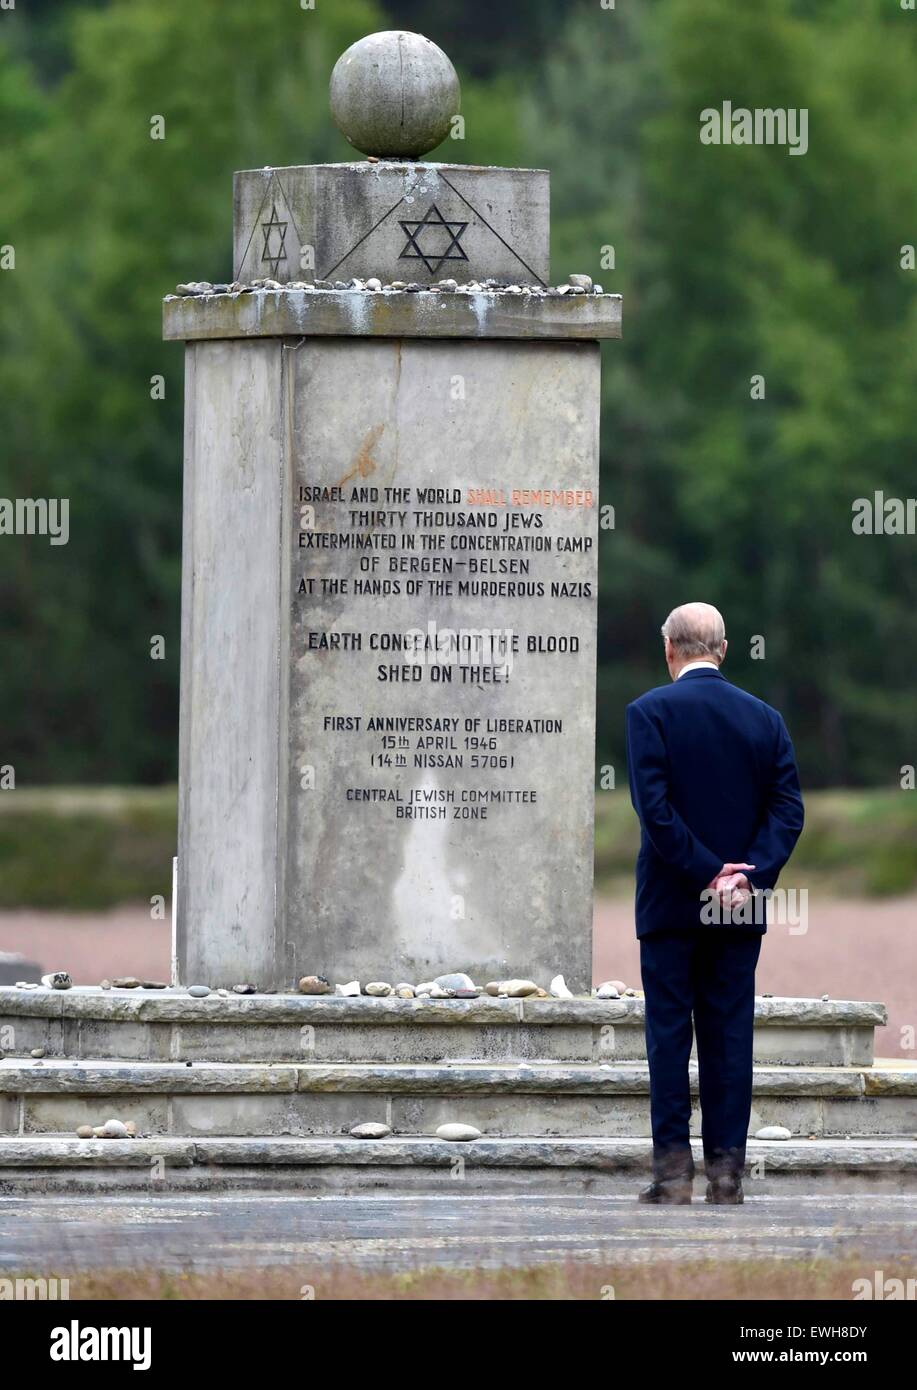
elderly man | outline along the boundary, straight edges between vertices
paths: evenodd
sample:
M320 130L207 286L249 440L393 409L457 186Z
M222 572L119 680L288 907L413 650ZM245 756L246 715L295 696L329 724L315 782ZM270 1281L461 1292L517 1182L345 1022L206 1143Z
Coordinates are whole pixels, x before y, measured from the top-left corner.
M740 1204L751 1103L755 969L766 924L763 911L748 912L748 895L772 889L802 830L804 815L794 751L782 718L773 708L729 683L719 671L727 650L723 617L710 604L691 603L673 610L662 629L671 684L653 689L628 706L626 720L630 793L643 830L636 868L636 922L646 1006L646 1039L650 1074L654 1180L640 1195L640 1201L665 1204L690 1203L694 1168L689 1140L690 1096L688 1073L693 1031L696 1035L708 1202Z

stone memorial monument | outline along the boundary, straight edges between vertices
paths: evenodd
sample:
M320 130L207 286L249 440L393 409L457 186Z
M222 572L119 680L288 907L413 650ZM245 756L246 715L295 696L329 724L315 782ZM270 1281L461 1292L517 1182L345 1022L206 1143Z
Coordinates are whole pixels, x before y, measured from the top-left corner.
M447 970L467 971L476 981L564 974L573 991L590 987L598 517L599 339L620 336L620 300L582 278L550 288L548 172L420 162L450 131L459 106L459 82L448 58L424 37L398 32L368 36L341 56L331 80L332 114L365 161L246 171L234 177L234 283L184 285L164 303L164 336L187 343L178 878L175 951L179 982L289 989L306 972L338 980L423 982Z
M129 976L75 988L62 960L38 984L28 961L0 961L0 1181L4 1193L134 1191L142 1204L157 1190L417 1191L528 1193L602 1192L650 1161L652 1147L643 999L633 988L590 991L598 511L599 342L620 335L620 301L579 275L551 288L547 173L420 162L457 128L458 81L446 55L418 35L394 33L367 37L342 56L331 79L334 118L364 159L349 164L246 171L235 176L234 281L184 284L164 302L165 337L187 343L179 840L173 906L173 985ZM756 1000L750 1160L765 1194L843 1173L848 1190L904 1189L917 1169L914 1123L917 1068L875 1062L875 1030L888 1022L883 1004L823 998ZM476 985L527 976L510 997L429 983L444 972L466 972Z

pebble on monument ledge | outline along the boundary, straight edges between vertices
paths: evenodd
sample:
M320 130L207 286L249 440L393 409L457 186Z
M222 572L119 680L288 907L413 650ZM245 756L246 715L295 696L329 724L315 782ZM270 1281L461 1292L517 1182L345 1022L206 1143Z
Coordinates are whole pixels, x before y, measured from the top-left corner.
M318 974L303 975L289 993L316 997L334 994L341 997L420 999L473 999L485 994L492 997L537 999L586 1000L591 996L573 994L566 985L563 975L554 975L547 990L531 979L513 978L489 982L483 987L476 984L467 973L455 971L418 984L403 982L393 985L383 981L372 981L364 985L356 980L334 984L325 976ZM113 989L166 991L173 995L202 999L212 997L228 998L278 993L272 990L264 991L251 983L236 984L230 989L213 987L200 982L185 986L156 981L142 981L135 977L125 976L111 981L104 979L97 988L104 992ZM638 996L640 992L626 987L622 980L608 981L592 989L592 999L613 999ZM73 987L51 984L52 978L68 977L63 971L44 977L41 985L18 980L14 987L18 989L56 989Z
M570 296L605 297L604 288L584 275L571 275L567 281L556 286L504 282L489 278L461 283L448 279L426 285L396 281L385 285L374 276L365 281L356 277L348 281L295 281L284 283L268 278L257 278L246 284L236 281L229 283L213 283L205 281L179 282L174 293L166 295L165 299L229 296L234 299L241 295L262 292L304 292L322 294L361 293L391 295L422 293L508 295L541 298Z
M447 1142L469 1142L483 1137L481 1131L470 1125L459 1123L446 1123L439 1126L435 1132L436 1137Z
M72 980L68 972L62 971L57 971L41 976L41 983L50 989L63 990L72 988Z
M138 1137L136 1125L133 1121L123 1122L112 1117L101 1126L80 1125L76 1130L76 1136L81 1139L130 1139Z
M302 977L299 981L298 989L301 994L310 995L324 995L332 992L332 987L328 979L321 975L311 975Z
M349 1131L351 1136L358 1139L380 1139L390 1136L392 1132L391 1127L381 1122L366 1122L355 1126Z

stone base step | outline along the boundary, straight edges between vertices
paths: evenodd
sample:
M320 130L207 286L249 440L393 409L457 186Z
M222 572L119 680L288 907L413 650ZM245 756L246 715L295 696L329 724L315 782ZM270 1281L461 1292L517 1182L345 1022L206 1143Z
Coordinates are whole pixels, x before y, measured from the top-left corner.
M551 1136L590 1139L649 1137L649 1077L647 1063L455 1063L418 1065L367 1063L295 1064L161 1063L5 1059L0 1065L0 1135L74 1132L82 1124L98 1125L111 1117L134 1122L140 1134L207 1136L345 1136L354 1125L368 1121L386 1122L398 1136L432 1135L440 1124L456 1119L474 1125L488 1136ZM764 1125L783 1124L799 1137L894 1136L917 1134L917 1066L889 1063L871 1068L755 1067L751 1133ZM695 1132L699 1132L699 1115L695 1106Z
M192 998L182 991L111 990L79 987L67 991L0 989L0 1052L26 1055L34 1048L43 1048L49 1057L151 1061L297 1062L368 1061L414 1063L469 1060L492 1062L533 1060L620 1062L645 1059L644 999L499 999L485 996L472 1000L312 997L295 994ZM869 1066L874 1059L874 1029L888 1022L882 1003L784 998L758 998L755 1010L755 1061L777 1065Z
M427 1138L391 1138L379 1141L343 1139L261 1138L196 1139L187 1137L85 1141L59 1136L0 1139L0 1196L49 1190L79 1191L136 1190L151 1195L184 1189L199 1190L294 1189L302 1192L388 1190L457 1192L508 1190L550 1192L626 1190L625 1184L637 1184L650 1165L651 1145L643 1139L483 1139L461 1145ZM787 1189L846 1191L873 1189L914 1192L917 1187L917 1140L749 1142L746 1190L749 1198ZM694 1197L703 1198L702 1153L694 1144L698 1173Z

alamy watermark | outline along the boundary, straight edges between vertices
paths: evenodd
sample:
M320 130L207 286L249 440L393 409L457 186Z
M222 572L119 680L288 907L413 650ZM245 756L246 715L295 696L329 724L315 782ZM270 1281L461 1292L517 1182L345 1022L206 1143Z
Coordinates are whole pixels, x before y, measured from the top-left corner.
M48 536L51 545L66 545L69 540L69 498L20 498L16 499L0 498L0 535L37 535Z
M864 497L855 499L852 505L852 532L857 535L914 535L917 531L917 499L888 497L880 490L875 492L872 498Z
M65 1301L70 1299L70 1287L68 1279L36 1277L17 1277L0 1277L0 1301Z
M733 107L731 101L724 101L721 108L705 108L700 114L700 142L707 145L774 145L787 146L789 154L796 156L804 155L808 149L808 108L753 108Z
M148 1370L152 1362L151 1328L142 1326L99 1327L81 1324L78 1319L72 1319L68 1325L51 1329L49 1350L50 1360L58 1362L108 1362L121 1361L132 1364L134 1370Z
M897 1277L886 1277L882 1270L875 1270L871 1279L866 1277L855 1279L852 1284L852 1295L854 1300L899 1301L904 1300L917 1301L917 1278L910 1277L905 1280Z
M750 891L740 895L741 900L734 903L725 902L716 888L707 888L701 894L700 920L702 925L720 925L744 927L765 927L769 925L787 926L790 935L805 935L808 931L808 889L781 888Z

